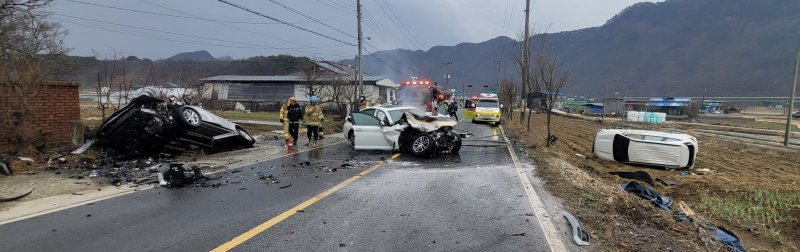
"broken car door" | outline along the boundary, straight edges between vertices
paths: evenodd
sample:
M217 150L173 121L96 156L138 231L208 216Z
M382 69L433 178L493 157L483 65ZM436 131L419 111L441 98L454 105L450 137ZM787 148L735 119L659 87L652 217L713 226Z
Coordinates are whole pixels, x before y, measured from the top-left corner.
M392 148L384 135L381 125L382 123L378 119L371 115L360 113L352 113L354 139L354 148L357 150L391 150Z

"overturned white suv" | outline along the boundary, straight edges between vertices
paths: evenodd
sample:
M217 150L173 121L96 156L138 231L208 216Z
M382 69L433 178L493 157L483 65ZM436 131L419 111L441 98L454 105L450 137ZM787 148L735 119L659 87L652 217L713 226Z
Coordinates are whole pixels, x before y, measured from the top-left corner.
M658 131L623 129L602 129L595 134L592 150L594 155L599 158L618 162L658 166L669 168L688 168L693 167L698 150L698 144L697 139L687 134L667 133Z
M431 116L417 107L407 106L377 106L360 110L347 117L343 130L354 149L359 150L398 150L402 152L410 152L416 156L430 156L441 152L456 153L461 149L463 135L454 130L456 121L446 116Z

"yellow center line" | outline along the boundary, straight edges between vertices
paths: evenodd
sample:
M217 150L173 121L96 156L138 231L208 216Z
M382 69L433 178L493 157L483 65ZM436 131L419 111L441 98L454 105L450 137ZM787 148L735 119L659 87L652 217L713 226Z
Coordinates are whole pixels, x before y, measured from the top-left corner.
M261 224L210 251L217 252L228 251L232 249L257 235L265 231L271 227L290 217L300 211L312 205L337 191L362 177L386 164L386 162L378 162L367 169L348 179L325 191L307 200L296 206ZM400 154L398 153L391 156L389 160L397 158Z

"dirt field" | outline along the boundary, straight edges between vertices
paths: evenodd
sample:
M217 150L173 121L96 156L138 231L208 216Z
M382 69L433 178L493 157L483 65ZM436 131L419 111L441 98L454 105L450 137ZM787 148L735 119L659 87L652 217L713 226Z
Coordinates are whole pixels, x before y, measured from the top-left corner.
M559 138L555 145L549 148L544 147L545 131L545 115L534 115L533 133L529 133L515 121L507 120L505 124L528 148L533 156L543 164L538 173L548 182L548 189L565 199L565 205L584 221L601 250L663 251L667 248L674 250L697 250L705 246L695 228L678 223L670 214L654 208L651 204L620 190L618 184L628 181L607 173L617 171L646 171L654 178L667 178L681 181L681 185L667 186L657 183L654 188L663 194L672 197L675 202L683 201L698 214L695 219L704 219L732 231L742 239L745 246L752 251L797 251L800 241L800 175L797 171L800 156L774 152L736 142L698 137L700 144L695 170L705 168L713 170L711 174L682 176L682 171L667 171L662 169L627 165L592 158L591 147L593 135L599 129L609 126L583 120L553 116L553 133ZM580 154L588 158L575 155Z

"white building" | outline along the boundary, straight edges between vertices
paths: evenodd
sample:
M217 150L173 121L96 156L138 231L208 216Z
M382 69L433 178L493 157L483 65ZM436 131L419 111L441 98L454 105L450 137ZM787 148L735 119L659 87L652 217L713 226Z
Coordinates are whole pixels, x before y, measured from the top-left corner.
M335 83L346 83L351 84L345 89L350 97L355 91L355 69L350 66L326 61L313 61L315 67L306 71L296 72L288 75L276 76L223 75L201 79L204 83L203 98L212 98L229 101L284 101L290 97L294 97L301 102L309 100L307 84L312 78L316 88L320 88L321 93L317 96L324 96ZM379 98L389 104L394 101L398 84L383 76L372 76L364 74L363 84L365 97L374 102Z

